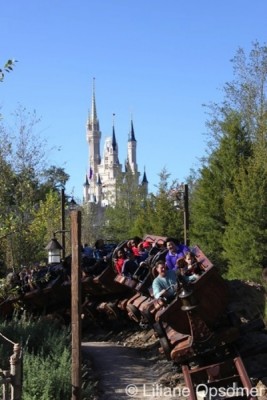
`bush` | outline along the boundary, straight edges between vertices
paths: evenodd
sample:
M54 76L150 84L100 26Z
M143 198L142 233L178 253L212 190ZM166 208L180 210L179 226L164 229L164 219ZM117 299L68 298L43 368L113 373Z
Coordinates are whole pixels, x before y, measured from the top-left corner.
M71 341L70 328L62 325L56 319L45 317L40 317L36 319L24 315L20 317L15 316L12 320L0 322L0 333L3 335L0 345L0 368L4 370L9 369L9 360L10 356L13 352L13 343L20 343L23 350L23 389L22 400L59 400L71 398ZM91 387L84 383L82 392L83 400L90 400ZM84 374L85 365L82 365L82 370ZM3 336L9 339L7 341L4 340ZM0 386L0 398L2 394Z

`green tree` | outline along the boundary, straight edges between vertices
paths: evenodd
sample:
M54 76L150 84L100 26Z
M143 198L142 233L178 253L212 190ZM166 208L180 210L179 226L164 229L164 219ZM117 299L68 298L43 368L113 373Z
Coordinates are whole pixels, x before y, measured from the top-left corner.
M39 205L37 209L33 211L32 220L29 226L29 235L34 241L33 245L35 246L34 255L35 260L41 260L47 258L47 253L45 249L45 246L50 240L53 236L53 233L57 231L61 225L61 199L58 192L51 190L47 194L45 200L40 200Z
M208 159L199 172L199 178L196 183L193 190L190 201L191 205L191 237L194 242L200 245L213 261L224 271L226 267L223 248L223 238L226 225L226 217L227 209L225 203L225 199L228 193L233 191L235 175L239 173L240 167L246 164L252 153L251 146L251 142L247 131L243 128L241 119L238 113L233 112L227 116L226 120L220 123L220 140L218 146L210 155Z
M223 243L225 250L225 256L229 263L228 278L236 278L251 279L261 281L261 275L262 267L267 265L266 249L267 237L267 173L264 165L256 160L252 159L246 168L242 168L235 180L234 191L226 196L227 209L228 211L226 216L227 222Z
M135 221L139 211L142 197L142 189L138 186L137 177L129 171L125 175L122 174L117 177L116 188L116 201L114 205L108 206L105 210L105 225L103 229L103 233L106 239L107 238L118 241L122 240L133 235Z
M252 49L247 55L242 47L238 49L232 61L233 63L234 81L226 84L224 89L225 89L226 100L224 106L228 108L237 110L241 114L243 122L253 141L266 141L267 123L267 101L266 97L267 69L267 47L265 44L261 46L257 40L256 42L252 43Z
M97 239L102 238L100 237L105 237L105 233L103 233L103 213L101 208L99 208L98 204L88 202L81 207L82 215L82 227L81 231L82 237L82 243L84 244L86 243L93 246Z
M216 149L220 140L222 135L221 126L222 121L225 121L233 111L239 113L242 125L246 130L252 142L262 141L266 142L267 122L267 101L266 94L267 72L267 45L262 46L256 41L252 46L251 50L247 55L243 48L238 48L235 55L231 61L233 65L233 80L225 83L223 87L223 101L220 103L212 103L206 106L210 117L206 124L209 129L209 137L208 144L211 149Z
M36 132L37 125L40 121L35 112L31 113L19 105L15 113L14 125L10 128L5 127L2 121L0 129L0 142L2 145L0 151L0 198L0 235L5 238L0 242L0 256L2 253L2 264L8 267L16 267L36 260L40 248L39 237L35 238L32 234L31 225L35 217L35 213L38 209L41 201L46 201L46 195L51 189L52 185L48 178L47 183L44 179L44 171L46 171L47 155L46 141L39 136ZM56 221L57 217L55 213L52 219ZM53 190L58 194L58 190L54 186ZM62 170L60 176L64 175Z
M254 265L252 261L262 263L262 255L255 258L255 251L253 246L242 246L239 230L243 227L256 233L259 228L258 241L262 235L262 227L257 219L251 218L252 213L251 204L245 202L243 183L252 179L253 175L251 168L256 166L260 175L266 173L266 152L261 150L266 148L267 116L266 82L267 74L267 47L256 42L252 44L252 49L247 56L243 49L239 48L233 58L233 67L234 79L224 85L224 99L221 104L209 104L210 118L207 124L209 131L209 138L208 147L210 152L202 167L191 198L192 235L199 243L205 252L225 271L229 262L230 269L227 273L230 277L235 263L240 261L240 253L234 243L238 243L244 251L242 256L250 261L250 268L246 268L245 274L251 272ZM259 198L259 204L264 203L260 196L261 188L251 183L251 191L255 191L249 195L254 199ZM238 117L236 125L237 131L229 126L229 119ZM262 212L263 205L256 207L254 203L255 217ZM237 211L235 205L239 204L242 213ZM260 246L257 250L267 253ZM233 208L237 214L233 216ZM246 226L249 221L250 227Z
M63 168L52 165L52 166L46 169L42 172L42 176L44 180L43 187L44 185L44 189L48 189L52 188L58 190L58 188L65 188L66 183L69 179L69 175L67 174Z
M170 182L170 175L167 170L164 168L159 174L159 182L156 194L151 194L142 202L137 216L135 222L135 234L143 237L145 233L149 233L161 236L171 236L183 241L183 213L175 208L174 199L172 195L173 190L178 185L177 181Z
M149 233L154 233L154 225L153 218L155 207L155 197L153 194L149 194L149 195L142 199L139 205L139 209L136 218L134 222L132 233L133 233L133 236L137 236L142 237L146 234Z

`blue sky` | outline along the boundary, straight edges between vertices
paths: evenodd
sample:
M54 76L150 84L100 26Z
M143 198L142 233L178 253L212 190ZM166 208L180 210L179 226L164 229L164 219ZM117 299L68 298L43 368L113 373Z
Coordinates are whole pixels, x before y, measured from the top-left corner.
M15 0L1 3L0 24L1 41L0 66L10 57L18 60L15 69L0 86L0 107L6 121L11 120L11 114L20 103L30 111L34 109L41 118L38 130L49 141L49 147L60 147L60 151L50 151L50 164L65 168L70 177L66 192L73 193L76 198L81 199L88 163L88 149L85 126L91 103L92 81L95 76L97 110L102 133L101 154L103 150L104 139L112 133L113 112L115 115L115 129L119 150L119 159L123 165L127 152L127 144L131 115L133 117L137 147L137 161L141 175L146 168L150 191L154 191L159 181L159 173L164 167L171 175L171 179L185 180L192 168L197 168L199 158L205 154L207 116L203 104L222 100L222 85L233 78L232 59L239 46L249 52L254 41L258 40L261 45L266 44L266 31L267 0L226 0L222 1L198 0Z

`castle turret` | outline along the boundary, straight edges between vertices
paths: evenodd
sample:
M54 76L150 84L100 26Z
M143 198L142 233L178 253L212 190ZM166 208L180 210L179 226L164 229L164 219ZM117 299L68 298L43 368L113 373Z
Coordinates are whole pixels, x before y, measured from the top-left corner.
M89 186L90 188L88 177L86 173L86 177L85 182L83 186L83 200L84 202L88 202L89 200Z
M143 192L146 196L148 193L148 182L146 174L146 170L144 169L143 179L142 180L141 184L143 191Z
M138 170L136 159L136 155L137 143L135 137L134 129L133 125L133 121L131 118L131 125L128 140L128 146L127 159L127 163L131 170L133 174L136 174Z
M86 124L87 132L86 136L89 146L89 152L90 156L89 157L90 175L89 177L91 185L91 189L94 190L96 182L96 173L98 169L98 165L99 165L101 161L100 152L100 145L101 133L97 116L95 96L95 78L93 81L93 86L92 101L90 114L88 115L87 126Z
M112 165L113 169L112 178L116 178L116 177L118 170L119 163L118 152L118 146L116 138L115 129L115 125L114 118L115 114L113 114L113 120L112 135L112 139L110 153L110 168Z
M99 174L98 173L96 184L96 203L100 203L101 205L102 199L102 184L101 179Z

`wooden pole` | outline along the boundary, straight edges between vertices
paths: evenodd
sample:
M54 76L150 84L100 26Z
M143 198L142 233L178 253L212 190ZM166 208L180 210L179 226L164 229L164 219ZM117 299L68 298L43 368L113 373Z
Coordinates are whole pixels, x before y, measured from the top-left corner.
M71 313L72 335L72 395L71 400L81 400L81 211L75 210L71 212L71 231L72 253L71 280Z
M61 192L61 239L62 249L62 259L66 258L65 257L65 191L62 187Z
M188 186L186 183L184 186L184 243L185 245L189 245L188 235L189 225L189 205L188 190Z
M21 400L22 396L22 357L21 348L20 344L16 343L15 342L13 349L14 353L13 354L10 358L10 373L12 377L11 390L11 400Z

